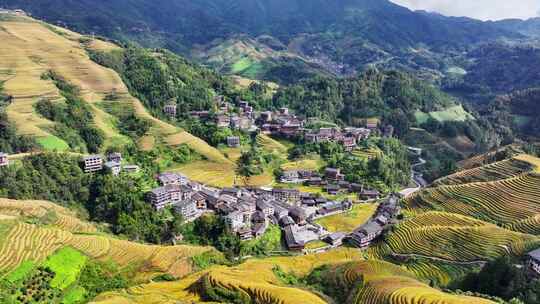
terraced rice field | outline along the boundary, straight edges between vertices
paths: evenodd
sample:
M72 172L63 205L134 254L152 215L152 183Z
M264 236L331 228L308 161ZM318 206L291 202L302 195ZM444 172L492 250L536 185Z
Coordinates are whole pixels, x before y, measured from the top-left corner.
M479 270L479 265L460 265L425 259L418 259L413 261L408 262L403 265L406 269L412 273L418 278L427 282L433 282L437 286L446 287L455 280L459 280L464 277L469 273L476 270Z
M523 153L520 147L516 145L508 145L492 151L472 157L459 162L458 167L465 170L474 168L482 166L488 164L492 162L497 153L507 150L513 154L519 154Z
M355 156L366 159L372 159L378 157L382 155L382 151L380 149L376 148L363 149L361 148L357 148L351 153Z
M280 155L282 155L286 157L287 153L287 147L281 143L268 136L264 134L259 134L256 139L257 144L258 144L264 149L267 151L276 153Z
M8 21L2 21L1 25L3 29L0 33L0 39L5 42L0 51L0 70L9 70L13 74L4 84L4 88L7 93L14 96L14 101L7 109L8 118L13 121L20 133L42 137L52 136L45 129L53 123L36 114L33 108L34 103L41 98L56 100L61 99L58 91L51 80L41 79L41 75L49 70L53 70L75 85L81 88L84 99L90 103L97 101L100 96L114 89L120 92L127 92L126 88L116 73L92 62L79 42L80 35L64 30L62 35L58 34L59 29L51 30L51 28L29 18L19 18ZM94 112L95 123L103 130L109 140L117 137L122 138L118 131L106 126L111 117L92 108Z
M317 171L324 166L324 161L319 158L315 157L309 157L311 158L306 158L295 161L288 162L281 165L281 169L284 170L308 170Z
M401 223L393 233L387 237L386 241L392 252L400 255L414 257L429 257L445 261L466 262L491 260L506 254L518 256L540 244L540 238L535 236L516 232L501 228L495 225L483 222L472 218L459 215L440 212L427 212Z
M187 145L196 152L201 155L202 155L212 162L229 164L232 162L226 158L219 150L211 146L200 138L196 137L189 133L184 131L180 131L180 132L170 135L166 139L166 143L171 146L177 146L183 144Z
M69 210L47 201L19 200L13 200L2 198L0 198L0 215L9 216L13 219L30 218L45 219L45 217L51 217L53 221L48 224L66 231L86 233L93 233L97 232L97 228L92 224L81 220L77 218L76 214ZM48 218L47 222L51 221Z
M517 177L493 182L476 183L430 188L420 192L407 199L407 205L412 209L427 211L428 210L439 210L466 215L493 222L508 225L533 217L540 213L540 173L528 173Z
M0 40L5 42L0 50L0 71L10 71L0 79L5 80L4 87L5 93L14 96L14 102L7 107L8 118L13 122L21 134L36 136L45 149L66 149L67 145L48 131L54 123L43 118L34 111L34 104L41 98L60 101L63 99L52 81L40 78L43 74L51 70L81 89L81 96L87 102L93 113L95 126L104 132L106 139L105 146L126 144L131 140L123 135L114 126L115 117L101 109L98 105L104 103L103 98L114 90L120 98L114 103L122 103L131 108L136 115L152 122L150 134L140 143L142 147L148 150L152 149L157 142L173 146L185 144L211 161L221 163L229 162L219 151L200 139L176 127L152 117L139 100L131 96L119 75L112 70L94 63L89 57L85 49L86 47L97 50L111 50L120 48L110 43L97 40L81 43L81 35L58 27L50 26L26 17L1 21Z
M484 182L493 181L515 177L522 174L533 171L535 168L531 163L522 160L518 157L491 164L467 170L464 170L440 179L434 182L434 186L449 185L456 185L475 182Z
M403 303L412 304L485 304L494 302L480 298L448 294L433 288L426 284L416 280L413 274L396 265L381 261L358 261L339 265L330 270L329 273L334 274L336 280L341 280L351 287L350 289L357 292L349 297L352 299L351 303L364 304L378 304L382 303L399 304ZM362 279L363 284L358 290L354 289Z
M267 172L262 175L246 178L236 175L236 168L235 164L229 163L217 163L206 161L196 161L185 165L167 169L170 171L182 173L192 180L216 187L231 187L235 185L250 186L265 186L273 184L273 176Z
M301 303L327 303L316 295L306 290L286 286L281 283L272 270L277 265L284 271L288 273L293 272L299 276L305 276L318 266L325 264L343 263L361 258L358 251L349 249L341 249L320 254L292 257L281 257L249 260L241 265L234 267L217 266L210 269L187 277L179 282L168 282L147 284L132 288L122 292L107 293L97 298L95 302L100 304L113 303L172 303L183 302L208 303L201 300L201 282L204 277L214 287L220 287L232 291L238 292L249 298L254 303L266 303L297 304L301 298Z
M38 201L16 201L0 199L0 214L11 215L10 219L0 217L0 225L6 221L13 224L9 226L4 238L0 242L0 272L12 270L25 261L41 262L61 247L70 246L80 251L89 257L106 261L111 260L122 266L140 266L138 278L146 278L157 273L169 273L179 277L188 274L193 270L189 258L213 249L207 247L187 246L172 246L168 247L142 244L116 239L106 235L91 234L96 232L96 228L92 225L76 218L67 210L48 202ZM20 220L30 217L35 218L51 217L51 212L55 213L52 223L45 226L41 226L25 223Z

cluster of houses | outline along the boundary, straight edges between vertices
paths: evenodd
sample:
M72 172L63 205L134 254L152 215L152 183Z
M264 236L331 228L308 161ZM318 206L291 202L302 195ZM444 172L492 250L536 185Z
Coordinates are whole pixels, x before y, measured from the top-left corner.
M364 128L358 128L352 127L340 128L336 127L330 128L320 128L316 130L305 129L306 121L298 117L287 108L283 107L275 111L264 111L256 114L252 106L247 101L239 100L233 105L225 100L224 96L215 96L214 101L218 110L215 115L211 115L212 111L191 111L189 116L207 121L212 116L217 127L245 131L255 131L259 130L262 134L274 135L287 138L294 138L303 137L308 143L337 142L341 144L346 151L353 151L359 142L366 139L375 132L378 134L382 133L387 137L392 137L394 132L394 126L388 125L379 130L379 121L375 119L367 120ZM163 109L164 113L172 118L176 117L177 113L177 107L175 103L170 103L165 105ZM227 145L230 147L238 147L240 144L240 139L236 136L227 138Z
M390 224L393 219L399 214L400 208L398 202L398 196L392 195L381 203L373 217L367 222L353 231L347 238L351 244L359 248L366 248L378 237L383 233L385 227Z
M0 152L0 167L8 166L9 164L8 154L6 153Z
M109 153L105 158L101 155L97 155L99 154L84 156L83 159L83 168L86 173L92 173L96 172L105 171L117 176L123 171L127 173L135 173L140 170L139 166L135 165L126 164L122 164L122 154L117 152L113 153Z
M322 186L328 194L335 195L343 193L358 193L360 200L368 200L379 199L381 195L380 191L365 188L362 184L352 183L345 181L345 176L342 174L340 169L334 168L326 168L323 175L311 170L284 170L281 175L280 179L281 183L298 184L302 183L311 186Z
M256 131L253 107L249 105L248 101L238 100L236 107L237 111L233 111L234 107L230 103L226 102L223 96L215 96L214 101L218 110L214 118L214 122L218 127L225 128L230 128L234 130L251 131ZM191 117L205 120L209 119L211 115L211 111L192 111L189 113ZM167 113L167 108L164 108L164 112ZM176 110L173 115L176 116Z
M366 128L358 128L348 127L343 129L337 128L320 128L316 131L311 131L307 132L304 136L306 142L310 143L335 142L339 143L343 146L344 150L349 152L353 151L357 147L357 143L368 138L373 130Z
M290 138L298 136L304 134L304 121L300 119L295 115L291 113L288 108L283 107L278 110L273 112L269 111L261 112L259 118L257 119L257 123L262 133L266 134L270 134L277 135Z
M314 219L350 210L353 204L349 201L336 202L307 193L302 193L297 190L289 189L235 188L216 189L191 181L181 174L173 173L164 173L156 176L160 186L150 191L147 196L147 200L157 210L170 208L182 215L186 221L192 221L206 213L212 213L224 218L231 230L238 234L241 240L248 240L262 236L270 224L278 225L283 229L288 248L292 250L301 250L309 242L322 239L329 234L324 228L313 223Z

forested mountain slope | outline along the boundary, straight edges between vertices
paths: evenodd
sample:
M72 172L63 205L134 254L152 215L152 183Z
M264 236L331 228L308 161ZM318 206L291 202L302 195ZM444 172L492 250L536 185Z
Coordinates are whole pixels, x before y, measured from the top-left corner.
M153 117L141 102L130 94L126 85L117 73L96 63L90 59L87 51L122 51L119 46L99 40L93 40L70 31L39 22L30 18L2 15L0 21L1 28L0 35L5 47L0 49L0 79L3 83L3 94L9 96L9 103L5 103L7 119L19 134L35 137L43 150L74 150L84 152L99 152L113 146L122 146L141 139L151 143L150 148L155 144L178 145L184 143L208 159L217 162L228 162L221 153L201 140L178 128ZM189 91L205 95L208 101L215 92L211 84L200 81L212 73L201 69L194 69L191 74L186 73L185 85L197 84L197 88ZM132 137L122 126L129 115L133 115L139 119L148 123L139 136ZM193 96L187 103L193 103L197 96Z

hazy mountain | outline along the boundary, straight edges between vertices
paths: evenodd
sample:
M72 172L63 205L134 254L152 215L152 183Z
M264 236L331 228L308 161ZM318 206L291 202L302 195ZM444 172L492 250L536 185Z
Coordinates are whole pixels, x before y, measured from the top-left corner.
M540 36L540 18L533 18L526 20L514 19L502 20L493 23L502 29L517 32L530 37L539 38Z

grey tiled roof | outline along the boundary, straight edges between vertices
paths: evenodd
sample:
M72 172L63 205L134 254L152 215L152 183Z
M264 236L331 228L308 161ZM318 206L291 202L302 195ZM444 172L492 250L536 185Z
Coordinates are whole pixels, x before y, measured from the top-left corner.
M528 253L527 255L532 258L538 261L540 261L540 248L538 249L537 249Z

